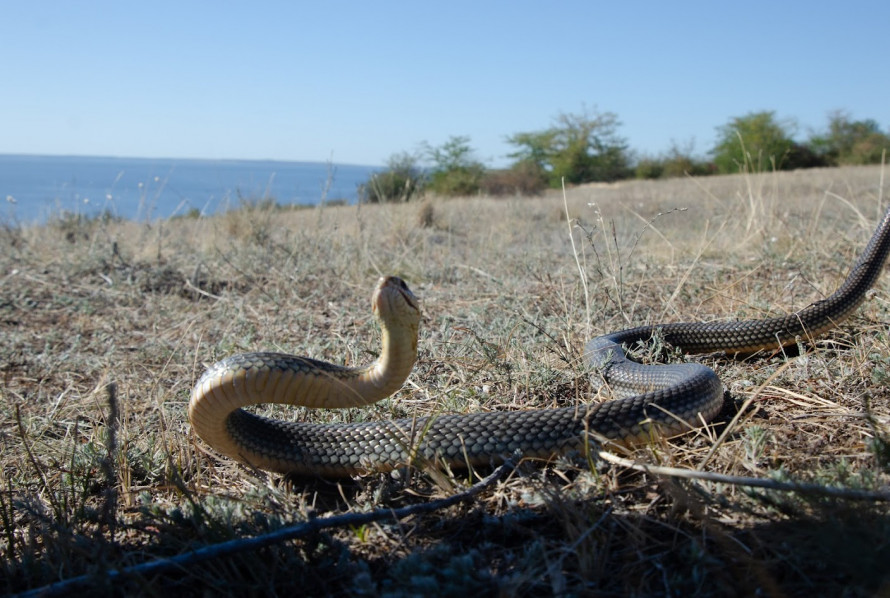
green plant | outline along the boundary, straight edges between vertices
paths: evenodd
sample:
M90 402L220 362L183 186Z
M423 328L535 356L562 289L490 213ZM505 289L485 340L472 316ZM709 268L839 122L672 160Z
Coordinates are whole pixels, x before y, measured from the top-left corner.
M535 164L545 174L550 187L558 188L563 182L574 184L597 181L611 181L627 177L630 173L627 141L616 133L620 123L616 114L609 112L599 112L585 108L580 113L560 113L551 127L542 131L517 133L507 138L507 142L519 149L509 156L520 162L527 161Z
M634 170L634 176L638 179L657 179L662 177L664 173L664 159L659 157L653 157L647 156L637 160Z
M717 128L718 134L718 142L712 151L715 165L720 173L733 173L747 170L761 171L773 169L780 170L787 167L787 159L795 144L790 136L794 124L790 121L780 122L776 117L774 111L751 112L744 116L731 118L728 123Z
M826 164L834 166L848 164L881 164L883 154L890 148L890 135L881 131L877 122L872 119L853 121L847 112L838 110L830 113L828 127L824 133L812 135L809 144L813 151L821 157Z
M482 192L488 195L499 196L513 195L520 196L537 196L547 185L546 174L538 164L530 160L523 160L514 164L508 169L486 171L481 184Z
M681 147L675 140L667 152L657 157L644 157L638 160L635 170L635 177L643 179L670 178L689 176L700 176L714 174L714 165L694 156L694 141L690 141Z
M473 148L469 145L470 137L466 136L453 136L440 146L432 146L424 143L423 150L425 155L434 165L430 178L429 188L440 195L453 196L466 196L478 194L485 171L484 165L473 157Z
M690 140L682 147L675 141L672 143L664 159L664 170L662 176L665 178L682 177L687 175L694 176L699 176L713 174L715 169L713 164L699 158L695 157L694 146L694 140Z
M359 201L363 203L379 203L406 202L421 194L426 184L427 179L425 174L419 165L417 155L409 152L393 154L389 159L386 170L372 174L370 178L359 186L358 193Z
M828 165L826 159L821 155L814 151L810 145L793 142L782 164L783 169L788 170L807 168L823 167Z

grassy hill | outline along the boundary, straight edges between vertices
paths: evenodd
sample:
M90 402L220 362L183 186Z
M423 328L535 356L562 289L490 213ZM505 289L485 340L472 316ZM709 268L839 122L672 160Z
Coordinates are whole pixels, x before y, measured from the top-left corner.
M580 351L592 336L645 323L766 317L792 312L834 291L867 241L890 196L880 167L845 168L584 186L535 198L470 198L395 205L333 206L294 211L258 206L214 217L138 223L61 218L42 228L0 227L0 590L14 593L85 575L79 583L54 589L145 595L180 593L312 595L872 595L890 591L890 275L884 278L852 319L819 343L802 345L800 355L767 355L743 361L711 356L695 359L715 368L727 388L726 408L712 425L676 439L656 439L614 461L568 455L547 462L525 461L469 501L406 518L334 527L264 547L208 556L199 562L119 574L126 569L316 519L428 503L459 493L491 470L468 473L429 466L352 480L282 479L221 458L191 432L185 413L191 387L208 364L233 353L273 349L351 365L372 362L380 345L368 298L379 275L401 275L424 303L418 364L402 391L370 408L327 412L264 407L257 411L285 418L331 422L561 406L609 399L593 389ZM809 485L795 491L739 485L726 479L694 480L628 466L627 462ZM849 489L837 497L820 487Z

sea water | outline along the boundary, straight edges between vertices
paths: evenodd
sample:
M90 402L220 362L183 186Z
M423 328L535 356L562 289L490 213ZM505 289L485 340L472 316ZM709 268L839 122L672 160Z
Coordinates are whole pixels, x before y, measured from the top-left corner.
M210 214L239 207L246 203L273 201L281 205L297 204L314 205L324 201L356 202L358 186L366 181L380 167L311 162L169 159L18 155L0 155L0 221L29 224L42 223L55 216L72 215L94 216L105 213L115 217L136 220L162 219L188 214Z

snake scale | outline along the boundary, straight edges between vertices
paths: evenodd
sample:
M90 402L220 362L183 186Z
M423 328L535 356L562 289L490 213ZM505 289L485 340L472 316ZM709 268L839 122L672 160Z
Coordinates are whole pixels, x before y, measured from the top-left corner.
M386 470L428 459L456 467L494 464L518 450L526 457L545 457L583 447L588 438L605 438L624 443L643 441L655 431L667 435L678 435L713 419L723 404L723 386L714 371L701 364L642 365L627 358L623 348L658 337L686 353L720 352L732 356L774 350L816 337L835 327L856 309L881 273L890 247L890 208L841 286L831 295L789 315L759 320L657 324L642 326L597 337L588 343L584 356L619 398L602 403L550 409L441 415L389 421L341 424L288 422L261 417L240 408L261 403L279 403L317 407L366 406L397 391L412 370L416 357L420 310L418 302L401 278L381 278L371 302L381 327L382 347L378 360L363 368L347 368L307 358L277 353L247 353L226 358L208 368L193 389L188 416L197 435L219 452L257 468L278 472L338 477Z

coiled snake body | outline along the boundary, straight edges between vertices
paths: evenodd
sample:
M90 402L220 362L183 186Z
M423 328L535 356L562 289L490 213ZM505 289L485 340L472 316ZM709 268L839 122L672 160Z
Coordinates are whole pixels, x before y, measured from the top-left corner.
M838 291L790 315L760 320L658 324L638 327L597 337L586 345L586 358L620 398L599 404L551 409L447 415L353 424L319 424L273 420L244 411L241 407L262 403L281 403L314 407L341 407L367 405L396 392L410 373L416 358L420 311L418 302L404 282L394 276L381 279L371 300L382 331L382 349L378 360L365 368L346 368L306 358L277 353L249 353L230 357L211 366L195 385L189 405L189 418L196 433L217 451L255 467L285 473L314 474L333 477L388 470L422 459L438 460L454 467L491 464L517 451L528 457L544 457L581 447L590 435L627 443L647 439L654 429L666 435L677 435L712 419L722 408L723 388L715 372L701 364L643 365L627 359L622 347L657 336L686 353L722 352L728 355L749 354L811 340L835 327L855 310L880 274L890 248L890 208Z

